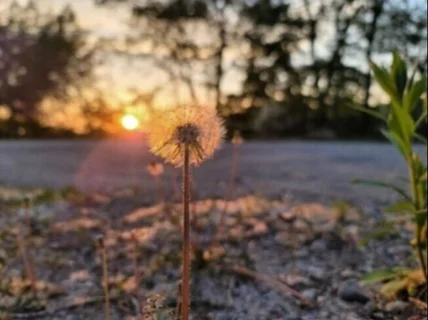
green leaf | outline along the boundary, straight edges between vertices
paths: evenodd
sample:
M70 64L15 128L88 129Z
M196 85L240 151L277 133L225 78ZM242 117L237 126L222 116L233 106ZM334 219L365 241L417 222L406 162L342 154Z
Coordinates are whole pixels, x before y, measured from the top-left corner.
M397 92L399 101L401 101L403 97L404 91L406 87L407 79L407 68L406 64L400 56L398 52L394 50L393 55L393 60L391 68L391 77L395 83L395 85Z
M410 150L408 144L407 144L394 132L389 131L382 129L381 132L387 139L393 143L404 157L406 159L410 158L409 157Z
M375 225L372 232L371 232L360 240L359 245L362 247L366 246L370 241L388 238L398 238L400 237L400 233L396 231L395 226L395 221L389 221L385 220L380 222Z
M387 213L393 213L404 212L411 213L415 212L415 208L413 204L413 203L406 201L408 202L398 202L391 206L385 209L386 214Z
M425 114L428 112L427 99L427 94L425 93L422 99L422 107Z
M363 112L381 120L386 121L385 117L379 112L374 110L373 108L362 107L362 106L354 104L348 104L347 106L352 109L362 112Z
M414 135L415 139L425 144L427 144L427 139L423 136L417 133L414 133Z
M369 284L382 282L393 279L398 276L402 274L405 269L403 268L389 268L385 269L378 269L364 275L361 280L362 284Z
M414 122L412 117L410 113L398 104L391 101L391 107L392 113L390 119L388 120L388 124L389 128L402 138L406 143L410 143L414 130Z
M427 119L427 114L425 111L417 120L415 123L415 129L419 127L425 120L426 123Z
M415 82L413 86L411 86L404 96L403 101L403 107L408 111L412 111L416 105L420 98L423 93L425 92L426 88L426 78L424 75L423 77L416 82Z
M408 279L400 279L398 280L391 281L385 284L380 290L381 293L387 296L392 297L402 290L407 288Z
M411 199L402 188L399 187L392 184L380 181L375 180L357 179L352 182L355 184L362 184L371 186L391 189L393 190L405 198L406 200L411 201Z
M392 101L398 102L398 98L396 89L395 85L392 81L390 76L387 70L384 68L378 66L372 62L371 61L370 65L374 75L374 77L381 87L388 95Z

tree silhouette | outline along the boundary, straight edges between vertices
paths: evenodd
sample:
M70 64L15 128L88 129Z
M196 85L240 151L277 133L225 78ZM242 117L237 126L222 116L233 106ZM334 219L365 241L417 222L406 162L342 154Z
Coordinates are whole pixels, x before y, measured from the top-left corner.
M48 96L62 101L71 98L77 94L90 78L93 65L93 52L86 43L86 36L76 23L75 16L70 8L66 8L56 16L47 15L40 12L32 1L23 7L14 2L0 17L0 104L9 109L11 116L10 121L18 123L37 122L38 106Z

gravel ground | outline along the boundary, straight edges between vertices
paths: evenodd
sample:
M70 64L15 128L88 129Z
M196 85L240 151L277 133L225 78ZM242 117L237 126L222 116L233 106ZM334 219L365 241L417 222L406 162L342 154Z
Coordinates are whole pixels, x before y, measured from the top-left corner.
M358 281L363 274L376 268L396 266L415 266L408 243L411 236L406 223L394 234L385 233L363 246L360 242L377 229L384 217L381 208L395 197L391 193L349 184L353 178L376 178L396 181L404 168L398 155L388 145L355 143L307 143L295 142L255 143L243 144L237 187L237 198L228 204L225 225L218 243L211 243L217 222L225 206L224 200L230 168L230 146L226 145L205 166L195 169L194 222L193 226L194 252L192 276L192 320L365 320L370 319L421 320L426 312L404 298L387 299L378 295L379 286L362 287ZM0 202L0 288L8 288L9 294L0 289L0 319L105 319L100 256L94 243L97 235L104 234L108 257L113 319L137 319L138 301L142 301L148 313L153 310L166 314L175 308L180 276L180 204L160 204L152 183L146 173L146 165L154 159L140 141L66 142L0 142L0 172L2 181L15 186L45 186L57 188L73 184L86 192L69 192L65 201L51 196L52 203L38 204L33 210L31 222L32 235L27 238L36 269L40 302L36 303L29 298L29 282L23 280L24 271L16 240L20 231L24 226L23 211L9 200L21 196L21 190L0 189L0 193L9 195L7 204ZM168 167L164 179L167 198L174 199L180 174ZM132 260L135 255L140 270L139 295L135 291L136 282ZM135 232L138 240L133 242L130 232ZM43 310L36 312L41 304L45 306ZM1 312L5 306L9 313Z
M192 277L192 320L324 320L407 319L422 320L424 312L406 300L386 299L377 294L379 287L361 287L358 282L363 274L376 268L395 266L415 266L408 243L410 234L403 228L399 236L385 235L361 248L360 241L376 228L378 214L347 206L327 206L317 202L294 202L286 197L281 200L268 200L254 196L245 196L229 203L224 228L217 243L211 244L216 224L225 204L223 200L206 199L193 204L193 231L194 251ZM22 261L17 254L16 236L22 217L12 210L6 210L0 219L2 244L0 255L7 262L2 271L3 284L10 288L11 296L0 294L0 306L6 306L16 314L0 314L0 319L82 319L101 320L106 319L104 314L101 259L94 244L97 235L104 234L109 267L109 278L112 300L112 319L137 319L138 301L143 301L147 312L153 309L166 317L146 319L173 319L166 315L175 309L180 276L180 258L181 238L179 228L180 205L147 204L142 197L127 189L111 197L91 195L72 202L38 207L32 219L32 235L28 238L38 279L39 297L46 308L40 312L36 312L34 301L28 300L28 282L23 281ZM132 257L136 257L141 276L139 296L135 291L136 283ZM138 240L132 241L133 231Z

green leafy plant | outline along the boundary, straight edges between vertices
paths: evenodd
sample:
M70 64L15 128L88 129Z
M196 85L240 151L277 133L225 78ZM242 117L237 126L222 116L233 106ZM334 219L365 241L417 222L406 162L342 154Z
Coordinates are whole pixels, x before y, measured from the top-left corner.
M426 75L422 75L419 79L415 79L415 71L409 78L407 63L394 51L392 64L389 70L371 62L371 67L376 81L391 100L385 111L358 107L358 109L384 121L386 126L381 132L396 148L400 153L405 161L408 169L408 177L409 191L395 185L378 181L358 180L354 182L390 189L397 193L401 199L386 210L386 212L401 213L411 214L415 226L414 230L415 236L411 244L415 250L425 282L427 281L426 258L425 254L426 250L427 200L427 167L415 151L414 146L415 141L420 141L426 144L426 139L417 132L419 127L427 123ZM377 272L366 276L371 281L389 281L385 286L400 287L389 284L392 279L396 281L401 280L402 284L407 283L404 279L402 270L394 273L395 268L392 272L395 276L390 278L376 277L376 274L384 274Z
M363 278L362 283L367 284L379 282L387 282L381 289L381 293L388 297L393 297L399 292L406 291L409 295L414 296L418 294L418 289L422 287L425 283L425 279L423 273L421 269L414 270L416 269L401 268L397 267L395 268L381 269L373 271L372 273L368 274Z

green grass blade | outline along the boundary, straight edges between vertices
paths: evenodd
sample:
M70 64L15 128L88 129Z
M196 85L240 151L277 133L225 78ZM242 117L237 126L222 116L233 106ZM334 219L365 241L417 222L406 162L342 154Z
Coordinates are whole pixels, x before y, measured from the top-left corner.
M392 205L385 209L385 213L397 213L402 212L411 213L415 212L415 208L413 204L413 203L407 201L405 202L398 202L393 205Z
M398 102L397 92L396 89L395 85L392 81L391 77L386 69L378 66L372 62L370 65L376 80L381 87L388 95L392 101Z
M377 283L393 279L402 273L405 269L403 268L390 268L386 269L378 269L371 272L363 276L361 280L362 283L365 284Z
M407 200L411 201L411 199L402 188L399 187L392 184L380 181L375 180L357 179L352 182L355 184L361 184L376 187L387 188L393 190L402 196Z
M426 88L426 80L425 76L415 82L413 86L409 88L408 92L405 95L403 99L403 104L404 108L408 111L412 111L416 105L420 98L423 93L425 92Z
M390 142L394 144L403 156L407 159L409 158L410 150L408 144L407 144L400 138L401 137L394 132L393 132L382 129L381 132Z
M376 118L381 120L386 121L385 117L379 112L378 112L373 109L368 108L360 106L361 105L347 104L348 107L357 111L363 112L372 116Z

